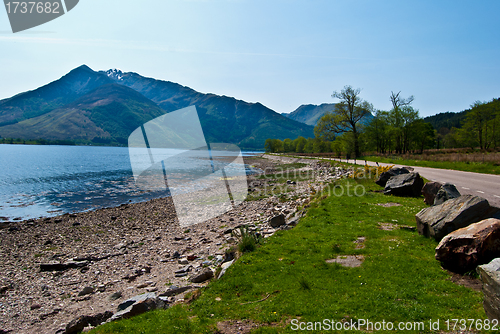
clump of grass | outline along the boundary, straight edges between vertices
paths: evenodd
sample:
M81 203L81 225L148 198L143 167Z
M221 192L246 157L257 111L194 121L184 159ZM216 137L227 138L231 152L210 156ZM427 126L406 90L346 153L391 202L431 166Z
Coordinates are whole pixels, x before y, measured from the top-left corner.
M243 253L252 252L257 248L257 244L260 242L260 238L257 234L253 233L246 227L245 228L241 227L240 226L239 232L239 236L240 240L238 244L238 249L240 253Z
M310 290L311 288L309 283L304 277L300 277L298 281L301 288L301 289L306 290Z

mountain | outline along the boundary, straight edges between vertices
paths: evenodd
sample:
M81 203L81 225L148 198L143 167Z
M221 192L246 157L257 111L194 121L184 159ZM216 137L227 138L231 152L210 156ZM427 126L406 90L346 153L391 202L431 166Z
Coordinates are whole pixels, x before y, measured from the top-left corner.
M313 126L315 126L320 118L326 113L334 110L336 104L328 104L324 104L318 105L307 104L309 105L302 105L293 112L288 114L283 113L282 115L288 118ZM374 117L372 114L369 114L359 122L363 125L368 125Z
M0 127L0 132L3 137L30 139L64 140L83 141L92 141L96 143L113 143L126 144L130 133L146 122L165 113L160 107L137 92L127 87L111 83L99 87L94 90L70 103L39 116L24 120L15 124Z
M190 88L172 82L143 77L136 73L124 73L118 70L113 70L96 72L84 65L73 70L58 80L32 91L26 92L0 101L0 137L9 138L61 140L72 140L79 143L89 143L125 145L131 132L146 122L165 113L193 105L197 107L198 113L207 142L219 142L232 143L246 149L262 149L266 139L270 137L282 139L301 136L313 137L313 127L286 118L259 103L249 103L231 97L200 93Z
M7 99L0 100L0 126L11 124L42 115L67 104L82 96L98 87L113 82L108 77L94 72L88 66L83 65L73 70L58 80L32 91L24 92Z
M196 106L204 132L208 142L218 142L233 143L245 148L263 148L265 140L271 137L280 139L295 138L299 136L314 137L313 128L296 121L288 119L259 103L248 103L231 97L200 93L190 88L172 82L143 77L136 73L125 73L115 70L101 72L119 84L132 88L153 101L166 111L172 111L194 105Z
M325 103L320 105L311 105L313 104L302 105L294 111L288 114L281 114L284 116L291 119L313 126L315 126L318 120L327 112L334 110L335 104L329 104Z

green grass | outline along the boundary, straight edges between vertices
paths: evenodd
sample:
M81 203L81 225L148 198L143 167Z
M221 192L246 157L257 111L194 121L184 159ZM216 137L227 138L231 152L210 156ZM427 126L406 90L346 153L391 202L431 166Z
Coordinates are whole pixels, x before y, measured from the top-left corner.
M344 321L367 319L371 321L412 322L424 322L426 326L424 332L428 332L428 321L440 319L441 326L446 319L486 319L482 304L482 293L452 283L449 275L434 258L436 241L422 237L417 232L397 228L391 231L380 230L379 223L386 223L415 226L415 214L424 207L422 198L403 198L384 195L376 191L382 189L369 180L342 180L336 184L345 189L343 197L319 195L312 203L307 214L293 230L276 232L274 236L261 241L261 245L252 252L246 253L229 269L222 279L212 282L192 304L146 314L133 319L105 325L96 329L91 333L215 333L214 327L217 322L232 319L249 319L263 326L251 333L294 333L289 322L294 318L306 322L314 322L329 319ZM335 263L329 264L324 261L340 255L362 255L365 259L361 267L347 268ZM347 192L348 186L352 193L356 186L366 188L366 195L361 197L348 197ZM365 248L357 249L354 242L359 237L366 237ZM378 203L398 202L403 206L381 207Z
M365 159L369 161L387 163L404 165L426 167L445 169L464 171L475 172L479 173L492 174L500 175L500 166L491 163L469 162L459 162L437 161L417 160L413 160L398 158L397 157L389 158L379 157L373 156L362 157L361 161Z

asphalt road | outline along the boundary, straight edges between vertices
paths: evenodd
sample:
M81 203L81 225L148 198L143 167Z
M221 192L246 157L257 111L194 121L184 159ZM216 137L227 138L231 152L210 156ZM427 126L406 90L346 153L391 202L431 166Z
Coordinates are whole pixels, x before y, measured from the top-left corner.
M422 167L416 167L412 166L421 176L431 181L437 181L443 183L448 182L454 184L461 194L473 194L487 199L491 206L500 207L500 175L494 175L460 171ZM361 165L365 164L365 160L357 160L356 163ZM368 161L368 165L375 166L377 163ZM379 163L382 166L389 165L391 164ZM349 160L350 164L355 162L353 160ZM397 167L401 167L403 165L394 165Z

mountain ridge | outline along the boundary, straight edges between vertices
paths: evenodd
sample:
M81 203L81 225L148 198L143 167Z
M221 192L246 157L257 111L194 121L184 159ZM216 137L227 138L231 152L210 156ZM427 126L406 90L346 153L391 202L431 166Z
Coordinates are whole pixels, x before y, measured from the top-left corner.
M89 144L101 142L117 145L125 145L127 136L136 128L159 115L192 105L196 106L204 132L208 142L224 142L236 144L243 148L262 149L267 138L271 136L283 139L301 136L308 137L314 136L312 127L284 117L259 103L251 103L226 96L200 93L191 88L173 82L144 77L134 72L123 72L118 70L94 71L84 64L72 70L59 79L31 91L25 92L0 101L0 137L28 139L54 139L63 140L70 139ZM141 110L145 111L142 116Z

